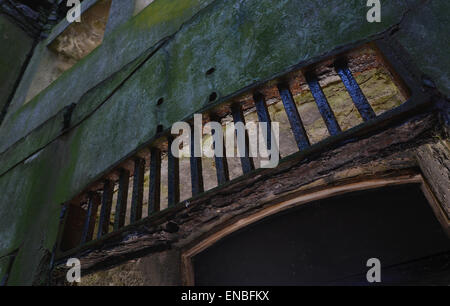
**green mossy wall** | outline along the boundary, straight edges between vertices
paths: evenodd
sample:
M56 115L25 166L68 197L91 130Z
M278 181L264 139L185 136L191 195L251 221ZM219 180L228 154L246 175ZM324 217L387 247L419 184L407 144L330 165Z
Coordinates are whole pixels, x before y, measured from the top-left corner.
M450 58L448 55L450 48L450 1L445 1L439 0L437 1L427 1L426 5L422 5L420 9L412 10L405 18L401 31L397 33L396 37L406 50L410 53L417 65L426 76L435 82L439 90L450 98Z
M423 57L422 40L415 38L415 28L422 24L420 33L442 47L448 34L448 27L439 26L439 20L448 18L448 5L446 0L428 1L415 8L422 1L382 1L383 15L381 23L367 24L365 0L314 1L296 0L249 0L245 1L157 0L135 17L112 32L100 47L64 74L31 102L10 113L0 129L0 191L0 257L20 248L9 281L9 285L40 283L48 264L47 260L56 239L61 203L69 200L113 165L154 136L158 123L167 128L174 122L188 117L193 113L208 106L208 98L212 91L219 93L218 101L253 83L266 80L287 70L295 64L348 44L363 40L388 29L395 24L400 24L400 30L395 34L410 53L413 60L436 81L441 91L448 93L448 83L441 77L448 72L447 48L429 48L430 57L445 59L444 65ZM72 103L78 103L74 115L74 122L79 124L64 136L59 136L62 119L62 109ZM214 66L217 70L211 77L205 77L205 71ZM165 103L157 108L156 101L163 96ZM161 46L157 44L163 40L167 42ZM435 33L435 26L442 30Z
M2 111L11 95L17 80L20 76L23 66L32 47L33 39L27 35L24 31L14 24L5 15L0 15L0 112Z

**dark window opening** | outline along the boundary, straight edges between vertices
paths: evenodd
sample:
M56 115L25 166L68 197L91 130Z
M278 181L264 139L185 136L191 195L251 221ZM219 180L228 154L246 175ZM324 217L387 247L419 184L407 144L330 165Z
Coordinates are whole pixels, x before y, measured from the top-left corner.
M225 238L193 258L196 285L325 285L333 284L368 285L366 274L370 268L366 267L368 258L378 258L381 262L381 284L450 284L450 246L449 239L438 222L417 184L355 193L311 203L270 217L237 232Z

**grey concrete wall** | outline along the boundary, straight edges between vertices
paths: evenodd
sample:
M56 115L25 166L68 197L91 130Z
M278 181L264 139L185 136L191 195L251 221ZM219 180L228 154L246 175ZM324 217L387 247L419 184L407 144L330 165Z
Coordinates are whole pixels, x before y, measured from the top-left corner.
M8 284L31 284L40 278L56 239L61 204L70 199L101 175L112 165L123 159L154 136L159 123L167 129L174 122L189 117L192 113L209 106L208 97L213 91L218 93L218 103L242 88L284 72L294 65L351 43L366 40L399 24L400 29L395 35L410 54L413 61L435 81L442 92L449 93L449 84L442 75L448 74L449 66L445 46L449 31L438 22L447 18L449 1L383 1L382 22L369 24L366 20L366 1L357 0L322 1L286 0L232 0L228 1L210 0L156 0L152 5L111 33L100 47L64 74L48 88L29 103L9 114L0 128L0 190L5 191L0 194L0 256L19 248ZM64 107L76 102L71 129L66 135L60 135ZM417 39L417 35L431 39L429 43L441 47L428 49L428 59L423 54L423 39ZM205 78L205 72L212 67L217 69L211 78ZM158 108L156 103L163 96L166 102ZM445 60L438 64L434 58Z

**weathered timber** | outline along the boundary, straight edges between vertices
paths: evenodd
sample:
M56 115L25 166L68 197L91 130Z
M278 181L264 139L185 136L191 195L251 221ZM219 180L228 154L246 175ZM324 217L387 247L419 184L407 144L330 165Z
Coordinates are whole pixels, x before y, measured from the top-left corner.
M428 143L421 146L416 150L416 154L418 162L424 176L434 195L437 199L448 220L450 220L450 142L447 140L439 140L432 143Z

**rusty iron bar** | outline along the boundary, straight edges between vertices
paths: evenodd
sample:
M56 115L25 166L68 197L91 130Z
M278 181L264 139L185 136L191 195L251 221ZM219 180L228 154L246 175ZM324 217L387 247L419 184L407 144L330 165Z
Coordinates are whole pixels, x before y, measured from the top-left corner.
M149 197L148 216L156 212L159 212L161 208L160 207L161 182L161 151L157 148L151 148L150 175Z
M246 174L254 170L255 168L253 161L254 160L250 157L249 139L247 130L245 130L245 146L244 151L245 151L242 157L240 158L241 162L242 169L244 174ZM240 122L245 125L245 118L242 109L241 105L238 103L231 105L232 114L233 118L235 124ZM241 150L240 147L239 150ZM236 132L237 134L237 129Z
M180 202L180 191L179 170L179 159L174 156L171 149L173 141L173 137L169 135L168 140L168 206L170 207Z
M141 157L136 157L134 161L135 165L134 170L133 185L133 189L131 206L130 219L130 223L134 223L142 218L143 194L144 183L145 165L145 159L139 158Z
M334 113L323 91L316 75L312 72L308 72L304 74L312 94L315 100L319 110L330 134L332 136L339 134L342 130L337 121Z
M215 157L216 174L218 182L218 185L222 185L230 180L229 175L229 173L227 159L225 156L225 151L224 153L224 157Z
M195 131L193 125L191 128L191 136L190 153L191 155L190 160L191 180L192 192L192 196L195 196L199 194L204 192L204 186L202 170L202 157L195 157ZM200 145L201 146L201 142Z
M84 244L92 240L94 232L97 215L98 209L99 204L100 206L100 199L101 199L97 192L90 192L89 194L87 214L86 216L85 223L83 228L83 232L81 238L81 244Z
M111 213L114 189L114 182L110 180L105 180L103 189L102 202L100 214L97 237L98 239L109 232Z
M117 199L115 216L114 229L116 231L125 226L125 222L127 205L129 184L130 172L124 169L120 169L119 174L119 186Z
M216 174L218 182L218 186L224 184L230 180L229 175L228 165L226 155L226 151L224 141L222 141L222 145L223 147L222 149L223 157L220 157L215 154L214 153L215 162ZM213 121L220 122L220 118L214 114L210 114L210 119ZM216 143L214 141L213 146L214 151L216 147ZM212 130L212 135L214 136L216 132L215 130Z
M265 99L265 98L261 93L257 92L253 96L256 108L259 121L267 123L267 149L271 151L272 138L272 134L271 123L272 123Z
M300 150L304 150L310 147L310 142L300 116L290 89L287 84L282 83L278 85L278 89L281 97L293 132L297 145Z
M356 81L353 76L345 60L339 60L335 62L335 67L336 71L340 77L353 101L357 109L364 121L368 121L376 118L376 114L367 100L361 89Z

